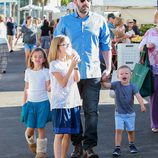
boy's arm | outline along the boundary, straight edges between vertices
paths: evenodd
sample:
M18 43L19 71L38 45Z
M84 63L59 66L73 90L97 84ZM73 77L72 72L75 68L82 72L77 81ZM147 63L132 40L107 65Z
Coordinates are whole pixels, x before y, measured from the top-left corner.
M144 112L146 111L146 107L145 107L143 99L141 95L139 94L141 93L136 93L136 95L135 95L141 107L141 111Z
M112 83L104 82L102 83L105 88L111 88L111 84Z

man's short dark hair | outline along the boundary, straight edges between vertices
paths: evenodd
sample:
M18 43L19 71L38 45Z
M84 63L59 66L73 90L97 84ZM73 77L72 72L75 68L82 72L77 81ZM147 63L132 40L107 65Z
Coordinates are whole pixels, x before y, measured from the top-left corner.
M111 18L115 19L116 18L114 14L113 13L109 13L107 17L108 19Z

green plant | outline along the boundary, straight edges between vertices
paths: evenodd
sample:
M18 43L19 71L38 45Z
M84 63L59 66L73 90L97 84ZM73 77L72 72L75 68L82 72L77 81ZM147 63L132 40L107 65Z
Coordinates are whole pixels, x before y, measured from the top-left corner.
M142 24L140 28L141 37L142 36L143 36L147 30L154 27L154 24Z
M61 5L67 5L70 1L71 0L61 0Z

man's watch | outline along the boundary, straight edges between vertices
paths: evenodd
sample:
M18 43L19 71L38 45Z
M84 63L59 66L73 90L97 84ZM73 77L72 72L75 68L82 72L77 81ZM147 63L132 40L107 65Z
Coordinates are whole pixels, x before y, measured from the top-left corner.
M74 70L79 70L78 67L75 67Z

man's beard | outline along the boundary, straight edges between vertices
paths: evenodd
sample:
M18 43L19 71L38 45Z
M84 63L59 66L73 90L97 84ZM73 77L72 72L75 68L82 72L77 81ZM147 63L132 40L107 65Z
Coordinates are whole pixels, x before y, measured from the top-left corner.
M88 6L84 6L80 7L78 5L78 11L83 14L88 14L90 9Z

